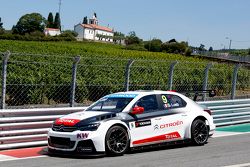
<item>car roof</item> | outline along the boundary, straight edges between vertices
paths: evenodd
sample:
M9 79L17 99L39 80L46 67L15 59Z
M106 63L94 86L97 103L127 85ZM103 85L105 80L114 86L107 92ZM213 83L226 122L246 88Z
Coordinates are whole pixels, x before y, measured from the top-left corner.
M174 91L170 91L156 90L137 90L135 91L120 92L114 93L115 94L132 94L143 95L158 94L166 94L164 93L171 94L177 94L175 95L179 94L178 95L180 94Z

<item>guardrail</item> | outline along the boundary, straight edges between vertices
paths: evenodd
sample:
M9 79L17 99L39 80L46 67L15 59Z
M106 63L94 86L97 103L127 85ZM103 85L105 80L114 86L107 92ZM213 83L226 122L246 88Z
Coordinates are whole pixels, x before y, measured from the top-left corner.
M0 150L15 148L26 147L45 145L47 144L47 133L49 128L55 119L63 115L83 110L87 107L75 107L69 108L51 108L29 109L18 109L0 110Z
M15 148L27 147L45 145L47 144L47 132L53 121L57 118L63 115L84 110L87 107L74 107L72 108L54 108L32 109L18 109L4 110L0 110L0 150ZM226 100L218 101L200 102L197 104L204 105L210 109L212 113L216 126L222 126L250 122L250 99L244 99L242 100Z
M237 124L250 122L250 99L242 99L238 100L226 100L214 101L202 102L198 102L198 104L203 105L204 105L212 111L212 114L214 119L214 123L215 123L217 127L222 126Z

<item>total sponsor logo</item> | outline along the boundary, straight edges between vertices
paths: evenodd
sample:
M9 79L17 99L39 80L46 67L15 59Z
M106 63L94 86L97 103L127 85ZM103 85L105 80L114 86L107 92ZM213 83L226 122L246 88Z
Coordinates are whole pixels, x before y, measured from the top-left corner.
M67 118L62 119L58 118L60 119L56 119L55 124L57 125L72 126L73 126L79 122L81 121L78 119L65 119Z
M78 133L77 135L77 139L84 139L88 138L89 134L90 133Z
M168 140L180 138L180 136L178 132L174 132L175 133L166 134L165 136L167 141Z
M158 129L162 129L166 128L179 126L183 124L183 121L181 121L177 120L177 121L170 123L163 124L159 125L155 125L154 128L154 130Z

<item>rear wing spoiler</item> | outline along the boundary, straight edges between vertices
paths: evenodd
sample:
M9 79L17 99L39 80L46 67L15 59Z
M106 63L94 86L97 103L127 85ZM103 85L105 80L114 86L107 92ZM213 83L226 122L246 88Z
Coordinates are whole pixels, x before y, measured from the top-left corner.
M190 90L192 91L180 92L180 93L184 94L188 97L190 97L191 94L194 94L193 100L196 101L198 100L196 99L200 96L204 96L202 95L207 94L210 96L208 97L212 97L216 96L216 91L214 90Z

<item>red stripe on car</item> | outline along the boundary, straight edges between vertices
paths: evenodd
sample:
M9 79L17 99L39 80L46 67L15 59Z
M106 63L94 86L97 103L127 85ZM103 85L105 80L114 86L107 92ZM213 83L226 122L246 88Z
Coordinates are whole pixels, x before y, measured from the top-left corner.
M174 132L170 133L157 136L152 137L139 140L133 141L132 144L135 145L149 143L158 141L169 140L181 138L180 134L177 132Z

